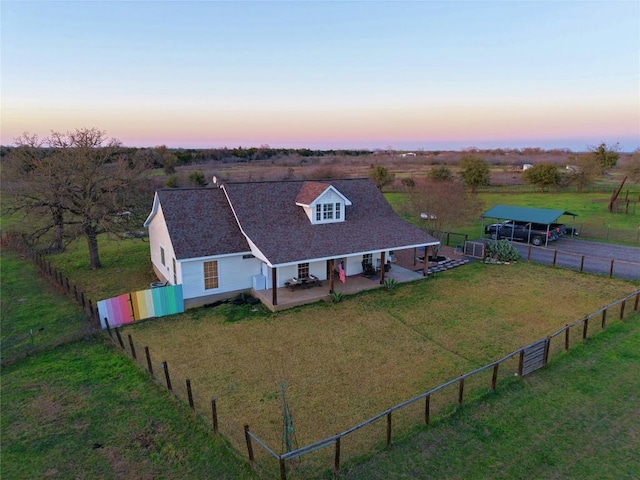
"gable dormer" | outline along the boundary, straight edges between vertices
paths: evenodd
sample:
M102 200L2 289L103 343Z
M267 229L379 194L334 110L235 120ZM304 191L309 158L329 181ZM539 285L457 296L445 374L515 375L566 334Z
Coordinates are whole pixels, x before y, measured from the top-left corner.
M342 222L345 220L346 206L350 206L351 202L334 187L330 184L325 182L304 182L296 198L296 204L304 209L305 213L312 224L318 224Z

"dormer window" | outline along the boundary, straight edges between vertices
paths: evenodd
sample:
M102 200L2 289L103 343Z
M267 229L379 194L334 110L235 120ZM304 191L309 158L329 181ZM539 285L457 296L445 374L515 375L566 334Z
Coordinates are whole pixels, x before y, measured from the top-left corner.
M296 204L304 208L307 215L310 221L315 224L341 222L345 220L345 206L351 205L351 202L333 187L328 184L317 182L306 182L298 195L296 199Z
M324 204L323 205L323 220L333 220L333 210L334 204L332 203L326 203Z
M337 220L341 220L342 204L338 202L334 203L320 203L316 204L316 222L330 221Z

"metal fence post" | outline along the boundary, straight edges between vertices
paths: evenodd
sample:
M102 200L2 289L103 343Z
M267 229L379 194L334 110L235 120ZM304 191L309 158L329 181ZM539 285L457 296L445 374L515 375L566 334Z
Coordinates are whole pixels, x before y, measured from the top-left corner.
M188 399L189 405L192 410L195 411L195 409L192 391L190 379L186 379L186 384Z
M130 334L128 334L128 338L131 351L132 358L137 360L137 358L134 343Z
M214 434L218 435L218 418L217 411L216 398L214 395L211 399L212 417L212 423Z
M166 361L164 361L160 364L163 366L163 370L164 370L167 388L170 391L172 391L172 387L169 373L168 366Z
M430 421L430 395L425 396L425 425L429 425Z
M252 466L253 466L255 459L254 461L254 456L251 442L251 438L249 434L249 425L245 425L244 428L246 445L247 445L249 460Z
M145 354L146 356L148 369L151 375L153 375L153 368L149 350L148 346L145 346Z
M491 387L492 391L495 391L496 389L498 374L499 367L499 363L496 363L494 366L493 371Z

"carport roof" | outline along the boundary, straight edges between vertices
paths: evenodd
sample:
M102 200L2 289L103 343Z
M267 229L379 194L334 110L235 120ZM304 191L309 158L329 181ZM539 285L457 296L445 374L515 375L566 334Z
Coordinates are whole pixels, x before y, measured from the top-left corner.
M512 206L496 205L489 210L482 214L482 218L490 218L529 222L547 225L555 222L561 215L569 215L576 217L577 215L567 211L559 210Z

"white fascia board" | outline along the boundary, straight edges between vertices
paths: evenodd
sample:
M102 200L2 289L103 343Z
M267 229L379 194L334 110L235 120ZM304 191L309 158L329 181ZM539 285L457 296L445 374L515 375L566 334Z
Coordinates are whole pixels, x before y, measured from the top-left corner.
M155 192L152 210L143 224L143 226L147 229L151 221L156 214L158 210L159 206L159 200L157 192Z
M278 268L293 265L297 265L301 263L310 263L329 260L341 257L352 257L367 254L375 254L385 252L415 248L428 247L440 245L440 241L423 244L405 245L398 247L391 247L382 249L350 253L351 254L337 253L333 256L304 259L297 261L284 263L273 265L269 264L269 266Z
M209 260L213 260L244 255L253 254L250 250L245 252L239 252L227 254L196 257L192 257L175 260L179 263L186 262L200 261Z

